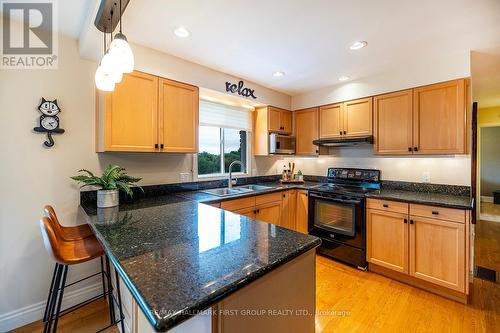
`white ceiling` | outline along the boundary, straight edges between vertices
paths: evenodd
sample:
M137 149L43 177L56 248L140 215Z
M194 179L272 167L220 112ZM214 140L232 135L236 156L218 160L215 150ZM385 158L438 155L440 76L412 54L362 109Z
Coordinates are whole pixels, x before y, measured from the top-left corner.
M249 80L267 87L293 95L340 83L337 79L344 74L354 80L390 72L394 66L409 66L423 58L447 55L451 57L458 52L488 48L500 44L500 0L421 0L417 1L401 0L251 0L131 0L124 16L124 32L131 42L149 47ZM86 28L84 22L92 24L98 0L58 1L60 32L76 37ZM190 38L180 39L173 34L172 28L179 25L186 26L192 33ZM359 51L349 51L349 45L355 40L366 40L370 45ZM284 71L286 76L278 78L272 76L273 71Z
M500 106L500 46L499 48L477 51L473 52L471 55L471 75L472 95L473 100L478 102L479 108L497 107Z

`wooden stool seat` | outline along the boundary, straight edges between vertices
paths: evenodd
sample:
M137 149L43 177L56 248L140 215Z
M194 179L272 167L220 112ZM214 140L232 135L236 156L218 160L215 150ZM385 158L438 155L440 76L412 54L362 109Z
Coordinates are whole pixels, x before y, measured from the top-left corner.
M68 241L80 239L88 237L94 236L92 230L88 224L78 225L79 226L66 227L61 225L54 210L52 206L46 205L44 209L45 216L49 218L53 223L54 229L60 234L63 239Z

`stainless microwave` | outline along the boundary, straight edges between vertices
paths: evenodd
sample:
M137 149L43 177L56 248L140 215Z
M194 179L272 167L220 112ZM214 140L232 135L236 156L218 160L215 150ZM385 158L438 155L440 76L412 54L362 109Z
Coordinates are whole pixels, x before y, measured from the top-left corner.
M295 146L296 144L294 136L281 135L276 133L269 134L269 154L282 154L286 155L286 154L290 155L295 154Z

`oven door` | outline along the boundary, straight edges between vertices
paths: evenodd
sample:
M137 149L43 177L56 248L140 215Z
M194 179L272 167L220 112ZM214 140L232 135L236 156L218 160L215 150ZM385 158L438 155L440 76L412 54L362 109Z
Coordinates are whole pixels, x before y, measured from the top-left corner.
M360 224L362 217L361 215L362 199L344 199L324 196L316 194L311 194L310 196L312 212L311 216L310 227L314 229L323 231L323 232L346 236L350 238L355 236Z

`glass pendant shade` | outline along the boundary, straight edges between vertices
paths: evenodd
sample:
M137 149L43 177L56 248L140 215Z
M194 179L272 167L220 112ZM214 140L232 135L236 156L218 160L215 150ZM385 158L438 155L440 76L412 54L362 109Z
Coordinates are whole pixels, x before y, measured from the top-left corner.
M101 65L102 69L106 74L110 76L115 83L117 83L121 82L122 78L122 72L119 64L117 60L116 56L113 55L107 52L101 61Z
M121 33L117 33L111 43L109 50L109 54L111 54L118 67L119 67L122 73L131 73L134 68L134 56L126 37L126 36Z
M95 82L97 89L98 89L102 91L113 91L115 86L115 82L111 76L103 70L102 66L99 66L96 71L95 76Z

